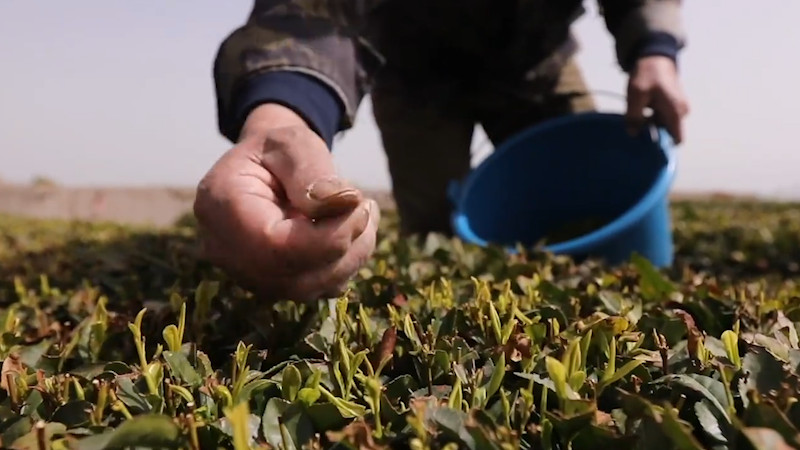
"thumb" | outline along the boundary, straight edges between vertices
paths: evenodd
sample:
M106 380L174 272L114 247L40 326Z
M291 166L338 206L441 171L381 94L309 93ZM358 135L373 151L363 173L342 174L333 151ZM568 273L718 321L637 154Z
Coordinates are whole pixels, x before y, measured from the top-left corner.
M359 191L337 175L331 154L324 141L308 127L288 127L272 130L265 138L261 161L265 168L273 174L283 188L292 207L311 219L319 219L349 213L361 203L363 199Z

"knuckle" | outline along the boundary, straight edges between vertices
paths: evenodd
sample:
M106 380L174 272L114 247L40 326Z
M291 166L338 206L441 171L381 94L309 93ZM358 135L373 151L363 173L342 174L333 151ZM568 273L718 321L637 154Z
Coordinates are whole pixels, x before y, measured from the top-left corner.
M652 85L649 81L641 79L634 79L630 85L630 89L631 93L636 94L644 94L648 92L652 89Z
M691 109L689 103L685 100L680 103L680 110L682 115L684 116L688 115Z

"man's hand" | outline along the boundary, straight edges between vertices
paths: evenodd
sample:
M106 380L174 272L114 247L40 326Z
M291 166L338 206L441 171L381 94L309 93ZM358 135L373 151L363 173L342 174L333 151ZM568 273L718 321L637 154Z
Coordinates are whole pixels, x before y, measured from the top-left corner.
M646 121L644 109L648 107L652 108L655 122L667 128L676 144L680 144L685 136L682 121L689 111L689 104L680 82L675 64L670 58L662 56L649 56L639 60L631 73L628 88L628 107L626 117L630 134L635 134L639 131Z
M329 150L322 139L294 112L279 105L268 104L257 107L248 117L238 143L219 159L199 184L194 209L200 228L205 256L226 271L238 282L267 301L285 299L308 301L341 293L350 279L373 253L380 216L378 205L337 177Z

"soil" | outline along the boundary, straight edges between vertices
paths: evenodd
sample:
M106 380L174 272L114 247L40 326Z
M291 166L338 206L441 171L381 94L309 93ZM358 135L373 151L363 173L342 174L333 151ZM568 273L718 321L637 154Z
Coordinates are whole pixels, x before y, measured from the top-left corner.
M129 187L121 186L79 187L61 186L53 183L19 184L0 184L0 214L37 218L97 221L108 221L131 224L157 226L170 226L186 214L191 214L195 193L194 188L184 187ZM394 208L391 193L376 191L364 191L364 193L377 201L382 209Z
M96 221L108 221L156 226L170 226L186 214L191 213L195 192L193 187L137 187L115 186L84 187L64 186L50 182L41 182L26 184L10 184L0 182L0 214L39 218ZM391 193L387 191L364 190L365 195L375 199L384 210L394 209L395 205ZM722 193L682 193L672 195L677 199L697 199L702 198L731 199L730 195Z

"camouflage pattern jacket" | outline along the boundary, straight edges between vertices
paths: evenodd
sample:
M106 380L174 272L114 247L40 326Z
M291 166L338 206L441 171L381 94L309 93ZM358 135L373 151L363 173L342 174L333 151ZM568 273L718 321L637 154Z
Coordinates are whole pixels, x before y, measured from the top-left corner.
M269 74L284 73L301 74L325 87L341 110L336 119L335 131L350 127L361 99L368 93L370 80L378 69L387 68L401 74L410 82L432 83L438 80L468 82L489 78L510 80L516 77L535 77L538 73L555 70L576 51L576 45L570 33L570 25L585 12L582 0L256 0L248 21L224 39L213 64L220 132L235 142L245 114L254 101L242 103L243 91L252 90L252 83ZM636 58L644 54L666 54L673 57L686 43L681 16L681 0L597 0L608 30L614 38L618 62L623 70L629 70Z

